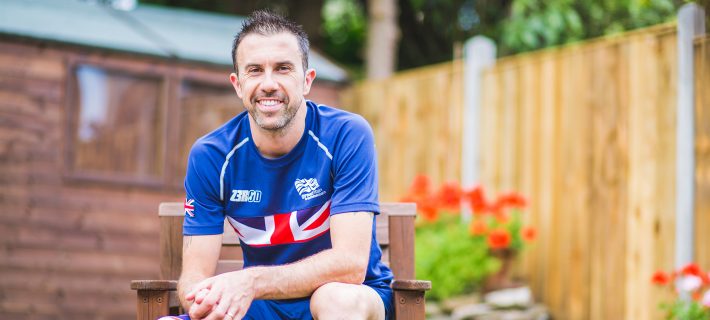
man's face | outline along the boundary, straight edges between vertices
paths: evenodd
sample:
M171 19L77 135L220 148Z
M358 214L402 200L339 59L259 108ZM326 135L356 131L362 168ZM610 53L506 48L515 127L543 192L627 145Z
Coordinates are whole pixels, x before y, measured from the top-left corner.
M247 110L260 128L272 131L279 131L289 125L304 101L304 96L308 94L316 72L311 69L304 73L301 59L301 55L296 37L289 33L279 33L266 36L255 34L250 34L243 38L236 52L237 69L238 75L231 74L230 79L238 95L242 100Z

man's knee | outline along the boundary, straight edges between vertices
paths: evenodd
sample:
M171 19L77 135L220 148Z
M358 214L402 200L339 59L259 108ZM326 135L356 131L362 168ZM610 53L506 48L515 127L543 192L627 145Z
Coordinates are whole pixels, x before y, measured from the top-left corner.
M368 318L368 302L370 300L366 293L357 286L335 282L333 283L328 283L318 288L313 294L311 298L310 307L312 315L317 319L364 319Z

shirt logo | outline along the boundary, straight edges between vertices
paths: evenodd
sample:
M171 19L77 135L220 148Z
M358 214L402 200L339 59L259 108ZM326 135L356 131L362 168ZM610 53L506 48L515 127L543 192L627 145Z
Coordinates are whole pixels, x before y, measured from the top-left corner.
M295 187L299 194L304 200L309 200L323 195L326 193L320 187L317 180L314 177L309 179L296 179L294 183Z
M188 199L186 198L184 202L184 213L190 217L194 217L194 207L193 202L194 204L194 199Z
M230 201L235 202L246 202L257 203L261 201L262 196L262 192L259 190L232 190L232 194L230 200Z

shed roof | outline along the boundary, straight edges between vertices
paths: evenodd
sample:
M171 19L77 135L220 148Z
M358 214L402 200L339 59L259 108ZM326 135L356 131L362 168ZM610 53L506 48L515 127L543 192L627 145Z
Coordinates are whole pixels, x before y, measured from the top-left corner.
M139 4L134 10L124 11L90 1L66 0L0 0L0 34L67 43L113 50L222 65L232 66L231 49L232 40L245 18L240 16L204 12L186 9L173 8L144 4ZM310 55L310 65L317 70L319 79L338 82L347 81L347 72L317 52L311 50Z

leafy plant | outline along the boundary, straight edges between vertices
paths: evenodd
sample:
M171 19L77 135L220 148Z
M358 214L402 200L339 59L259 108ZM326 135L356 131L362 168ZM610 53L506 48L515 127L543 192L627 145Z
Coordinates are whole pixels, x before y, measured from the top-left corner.
M427 176L420 175L416 177L408 193L401 201L417 202L419 212L415 237L416 251L416 269L418 278L431 280L433 285L428 297L437 300L444 299L451 296L480 289L485 279L499 270L501 266L500 256L513 256L534 238L535 229L523 226L520 209L526 205L525 199L517 193L507 193L499 195L493 202L486 199L483 188L479 186L466 191L456 183L446 183L434 191ZM460 212L462 204L470 207L474 214L472 221L462 219Z
M471 237L465 224L460 223L455 215L447 215L432 223L420 224L417 228L415 239L416 250L415 254L417 278L430 280L433 284L427 296L436 301L466 292L472 292L479 288L483 280L489 275L497 271L500 266L500 262L489 254L485 239L478 237Z
M662 303L659 307L667 311L666 319L691 320L701 320L710 319L710 272L703 272L696 263L691 263L676 271L669 273L658 271L652 276L652 282L660 286L674 291L677 295L676 300L672 303Z

